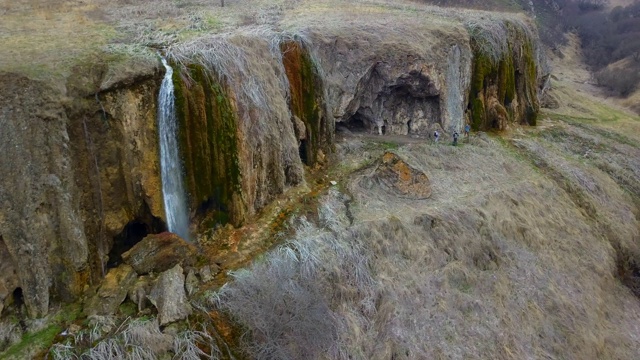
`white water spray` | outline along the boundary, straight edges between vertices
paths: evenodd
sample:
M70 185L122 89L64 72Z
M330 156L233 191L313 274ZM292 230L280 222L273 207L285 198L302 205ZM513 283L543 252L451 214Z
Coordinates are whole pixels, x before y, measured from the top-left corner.
M166 217L169 231L177 234L185 240L189 240L189 220L187 207L186 194L183 183L181 162L179 156L177 136L177 121L175 109L174 88L172 78L173 70L162 57L162 62L166 70L166 73L160 88L158 108L158 122L160 141L160 152L162 187Z

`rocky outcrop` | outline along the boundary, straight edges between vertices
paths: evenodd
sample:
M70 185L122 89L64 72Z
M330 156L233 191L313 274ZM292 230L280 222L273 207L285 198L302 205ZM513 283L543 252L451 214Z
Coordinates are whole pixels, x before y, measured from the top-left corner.
M422 171L417 169L410 165L394 153L386 152L374 166L372 170L360 180L360 186L366 189L370 189L375 187L395 196L408 199L425 199L431 197L431 185L428 176Z
M284 69L279 55L273 52L266 38L250 34L237 33L232 35L216 36L197 43L175 48L170 57L183 60L175 73L177 111L181 124L181 135L191 208L216 212L217 222L239 225L288 187L302 182L302 164L287 102L287 90L284 86Z
M342 26L328 30L320 24L315 24L304 30L310 40L312 51L322 69L327 96L326 100L336 122L343 122L372 131L388 134L413 134L426 135L434 124L440 124L443 128L460 130L464 123L464 101L466 97L472 58L467 32L460 25L450 24L438 29L416 24L394 23L394 31L388 31L388 25L383 18L375 18L360 22L356 25L346 20Z
M150 235L146 237L140 242L135 245L128 251L123 254L123 261L133 267L137 273L142 275L152 272L159 273L167 270L179 264L187 266L195 264L198 251L196 247L182 239L178 235L168 232Z
M90 298L85 305L84 312L87 316L96 315L113 315L119 306L126 298L129 290L135 283L137 278L137 274L131 266L125 264L110 270L105 277L95 295Z
M482 31L489 32L494 30L479 30L477 35L472 37L471 42L474 51L473 66L468 105L468 113L472 127L476 130L484 130L491 129L504 130L511 123L517 123L529 125L535 125L539 108L538 87L542 65L538 58L540 52L536 40L528 27L521 24L503 23L504 33L492 36L502 36L498 39L486 39L487 35L482 35Z
M175 321L184 319L191 314L192 310L185 293L183 268L177 264L175 267L162 273L159 277L151 292L148 297L151 302L158 309L158 319L161 326Z

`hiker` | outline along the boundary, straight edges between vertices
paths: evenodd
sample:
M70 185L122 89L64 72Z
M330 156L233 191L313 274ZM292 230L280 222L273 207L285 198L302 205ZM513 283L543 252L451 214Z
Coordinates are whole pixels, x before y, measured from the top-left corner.
M434 139L435 143L438 143L439 138L439 134L440 135L438 131L436 131L438 130L434 131Z
M468 124L466 124L464 129L465 133L465 137L469 138L470 132L470 125Z
M454 132L453 137L453 141L452 145L455 146L457 146L459 134L456 130L456 132Z

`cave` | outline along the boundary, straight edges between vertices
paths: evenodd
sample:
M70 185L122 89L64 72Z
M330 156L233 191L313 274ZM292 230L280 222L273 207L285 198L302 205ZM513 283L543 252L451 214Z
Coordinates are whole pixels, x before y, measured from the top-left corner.
M122 263L122 254L131 249L135 245L148 235L166 231L166 226L159 217L151 217L151 221L145 221L141 219L132 220L124 226L123 230L113 238L113 245L108 255L107 268L112 268L116 267Z
M348 121L343 124L349 131L354 132L369 132L371 129L371 125L366 117L360 114L360 112L356 112Z
M432 124L441 123L440 96L440 91L429 75L421 70L412 70L406 73L392 76L395 71L384 64L377 64L369 74L364 76L358 86L359 91L355 94L349 106L353 111L344 121L348 129L354 132L370 132L374 134L378 133L378 126L381 126L382 134L416 135L427 135Z
M19 287L13 290L12 297L14 306L18 309L24 304L24 299L23 292L21 287Z
M308 147L306 138L302 140L300 140L300 143L298 148L299 152L299 156L302 162L306 165L310 165L309 162L309 157L307 154L308 151L307 148Z

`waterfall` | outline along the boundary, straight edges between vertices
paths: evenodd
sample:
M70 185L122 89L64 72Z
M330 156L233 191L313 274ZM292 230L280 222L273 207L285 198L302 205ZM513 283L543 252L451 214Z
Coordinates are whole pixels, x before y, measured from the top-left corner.
M168 230L189 241L189 221L185 189L183 183L183 177L177 138L177 121L174 103L174 88L172 78L173 70L162 57L162 63L167 71L160 87L158 110L158 122L160 142L161 175L162 183L162 189Z

